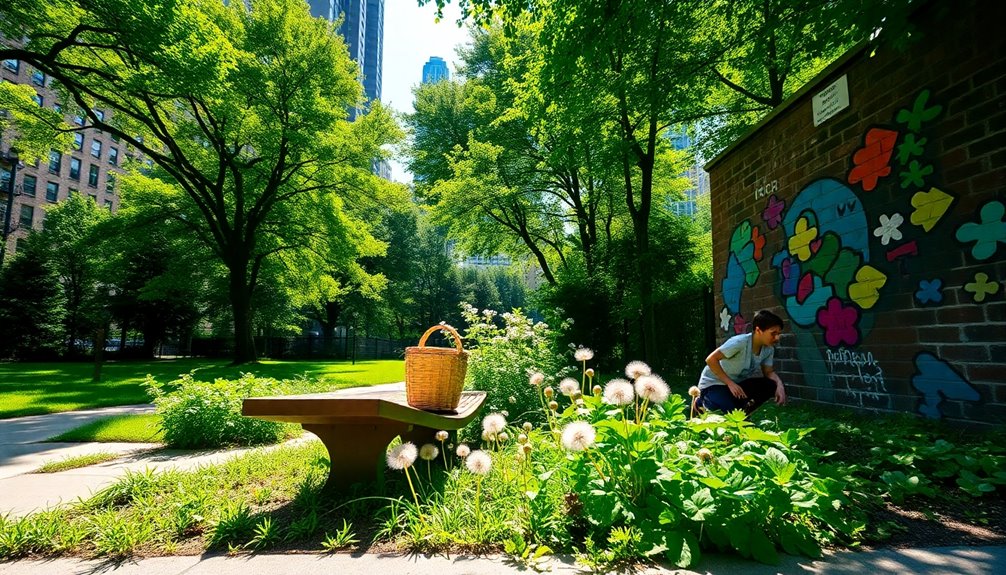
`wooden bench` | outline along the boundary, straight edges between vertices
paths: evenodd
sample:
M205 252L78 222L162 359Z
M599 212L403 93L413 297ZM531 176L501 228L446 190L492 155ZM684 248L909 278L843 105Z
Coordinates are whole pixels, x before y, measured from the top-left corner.
M397 435L420 446L427 442L442 447L433 437L438 430L458 430L475 418L486 397L485 391L464 391L457 409L451 412L431 412L409 407L403 383L393 387L385 386L376 390L357 388L332 392L300 395L246 398L241 409L244 416L272 421L297 423L320 439L328 450L331 466L325 490L343 490L355 483L372 484L382 476L387 446Z

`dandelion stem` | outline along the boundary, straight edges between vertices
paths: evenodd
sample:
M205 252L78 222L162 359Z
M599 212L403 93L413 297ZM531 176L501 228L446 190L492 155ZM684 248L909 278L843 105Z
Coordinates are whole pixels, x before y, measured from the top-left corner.
M409 468L412 466L406 466L405 470L405 474L417 508L417 512L419 512L420 506L417 494L412 481L411 476L409 473ZM418 479L418 471L417 473L417 481Z

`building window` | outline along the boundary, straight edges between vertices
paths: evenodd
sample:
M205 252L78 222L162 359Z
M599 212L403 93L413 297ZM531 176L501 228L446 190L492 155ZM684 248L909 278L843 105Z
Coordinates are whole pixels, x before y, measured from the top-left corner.
M74 134L74 148L77 150L82 150L84 137L80 132Z
M61 158L62 154L55 150L50 151L48 172L54 174L59 174L61 167Z
M36 196L37 180L36 176L28 175L24 175L22 185L23 191L23 195L34 198Z
M71 179L78 180L80 179L81 165L81 160L75 158L71 158L70 163L70 169L69 176Z
M112 200L105 200L105 207L110 211L112 211L113 207L113 203Z
M59 188L58 183L54 182L47 182L46 187L46 200L50 202L56 202L58 199L58 192Z
M97 119L99 120L97 121L103 122L105 117L104 111L100 110L92 109L92 111Z
M110 194L114 193L116 185L116 177L114 172L108 171L106 174L106 193Z
M21 205L20 210L19 227L23 229L30 229L33 223L34 207L30 205Z
M99 141L92 141L91 146L91 155L96 158L100 158L101 154L102 143Z
M99 169L97 165L89 165L88 185L92 187L96 187L98 183L99 175Z
M35 94L32 98L35 103L40 107L44 107L44 100L42 96L38 94Z
M5 169L0 172L0 193L6 194L9 188L9 184L11 175L10 169Z
M3 61L3 67L11 71L16 74L19 72L19 64L20 66L19 60L15 59L7 59Z
M97 194L89 194L90 200L96 204L97 204Z
M78 113L74 115L74 124L79 126L83 126L85 122L84 116L80 113Z
M117 165L118 149L115 147L110 147L109 149L108 162L113 165Z
M61 114L62 112L62 108L61 104L57 103L53 103L53 110L58 113Z
M45 74L37 69L32 72L31 79L32 83L39 86L45 86Z

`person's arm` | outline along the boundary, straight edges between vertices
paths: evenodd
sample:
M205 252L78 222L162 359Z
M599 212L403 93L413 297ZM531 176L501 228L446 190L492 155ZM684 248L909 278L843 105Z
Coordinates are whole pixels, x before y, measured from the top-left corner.
M716 348L706 359L706 363L714 375L727 386L733 396L739 399L745 399L747 396L743 389L733 381L723 369L719 361L727 357L721 350L721 348Z
M778 405L785 405L787 399L785 389L780 377L776 374L771 366L762 364L762 371L765 377L771 379L776 383L775 400Z

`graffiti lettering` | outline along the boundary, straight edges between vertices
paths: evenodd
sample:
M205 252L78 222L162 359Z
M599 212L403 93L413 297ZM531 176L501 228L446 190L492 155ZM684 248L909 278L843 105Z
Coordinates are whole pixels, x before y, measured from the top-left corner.
M754 196L755 200L759 200L765 197L778 192L778 181L773 179L770 183L764 184L755 189Z
M833 350L829 349L825 350L828 367L833 384L840 381L845 383L845 387L849 389L870 392L887 392L884 377L883 370L873 356L872 352L859 352L842 347Z

